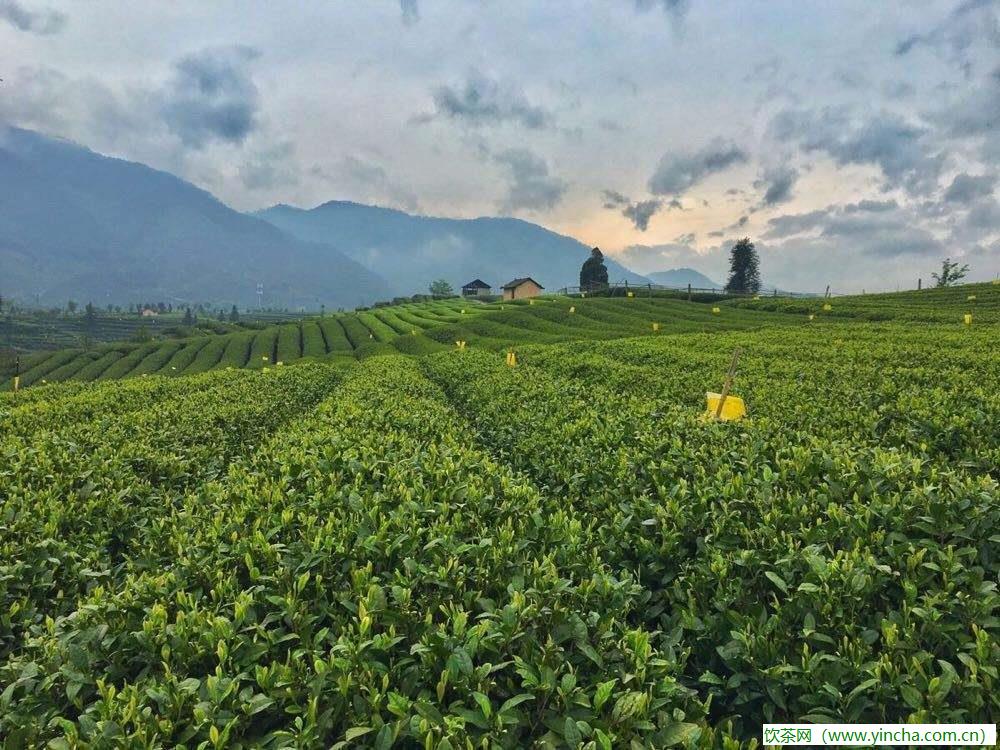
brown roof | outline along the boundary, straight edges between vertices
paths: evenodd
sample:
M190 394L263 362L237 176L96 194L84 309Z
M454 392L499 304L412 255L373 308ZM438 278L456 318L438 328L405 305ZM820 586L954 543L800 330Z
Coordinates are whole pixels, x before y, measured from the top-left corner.
M530 277L523 277L514 279L501 287L504 289L512 289L517 287L529 281L533 283L541 289L544 289L544 287L536 281Z
M473 288L484 289L490 289L491 287L480 279L478 278L466 284L461 288L466 289Z

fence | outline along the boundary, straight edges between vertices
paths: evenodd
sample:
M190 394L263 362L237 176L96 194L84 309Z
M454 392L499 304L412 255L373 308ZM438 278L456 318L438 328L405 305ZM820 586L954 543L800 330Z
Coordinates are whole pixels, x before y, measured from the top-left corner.
M577 295L583 293L602 296L627 296L629 292L636 296L655 296L657 292L679 297L700 298L711 296L722 298L739 297L767 296L801 298L816 298L826 296L837 296L830 293L813 293L793 292L776 289L762 289L756 293L729 292L722 288L701 288L690 286L674 286L649 283L645 284L630 284L627 280L610 283L607 287L587 289L577 286L562 287L557 293L567 295Z

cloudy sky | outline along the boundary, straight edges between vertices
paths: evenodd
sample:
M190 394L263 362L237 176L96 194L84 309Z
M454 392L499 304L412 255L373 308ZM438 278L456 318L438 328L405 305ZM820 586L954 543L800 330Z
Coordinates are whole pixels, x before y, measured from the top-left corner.
M727 246L744 234L759 244L765 283L806 290L908 289L950 255L972 266L971 279L1000 275L1000 127L1000 0L815 0L559 0L334 0L131 3L102 0L0 0L0 121L70 138L96 150L173 171L243 211L283 202L309 207L333 199L349 199L449 217L515 215L600 246L642 273L688 265L724 281Z

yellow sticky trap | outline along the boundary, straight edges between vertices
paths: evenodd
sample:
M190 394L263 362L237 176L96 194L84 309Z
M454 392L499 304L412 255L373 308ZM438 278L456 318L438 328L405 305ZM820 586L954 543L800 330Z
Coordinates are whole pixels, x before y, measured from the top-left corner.
M713 307L712 309L712 313L715 314L720 314L721 312L720 308L718 307Z
M580 298L585 298L586 296L586 292L581 292L580 296L582 297Z
M370 339L373 339L374 337L372 333L370 333L369 336ZM263 359L267 359L266 357Z
M746 409L744 401L739 397L728 394L723 405L722 412L719 417L722 421L730 421L742 419L746 414ZM722 398L721 394L713 392L706 392L706 399L707 405L706 416L710 418L714 418L718 409L719 402Z
M517 363L516 356L515 352L511 351L506 354L506 364L510 367L515 367Z
M271 368L266 366L262 368L263 373L264 372L269 372Z
M652 323L652 329L654 332L659 331L661 325L657 322L653 322L655 323Z
M969 327L972 323L972 314L965 314L964 317L964 324Z
M974 301L977 299L976 295L971 295L967 296L967 301Z
M575 306L571 306L569 309L569 313L575 313Z
M283 361L277 361L276 364L276 366L283 366Z
M268 361L269 358L267 356L263 356L261 357L262 361Z
M465 309L461 309L461 314L465 314L466 312L466 310Z
M20 378L19 376L15 376L13 380L13 391L17 392L19 389L20 382ZM43 384L46 381L42 380Z
M831 311L832 309L832 304L831 306L828 302L827 304L824 304L823 309L825 311Z
M630 291L627 293L627 297L631 298L634 297L634 292Z
M466 345L466 341L462 340L459 340L455 342L458 349L463 351Z
M533 305L534 304L534 300L530 299L529 300L529 305Z
M417 335L417 331L414 329L410 331L412 335Z
M810 314L809 313L808 318L810 321L814 320L815 316L814 314Z
M753 298L753 300L760 300L760 296L758 295L754 295Z

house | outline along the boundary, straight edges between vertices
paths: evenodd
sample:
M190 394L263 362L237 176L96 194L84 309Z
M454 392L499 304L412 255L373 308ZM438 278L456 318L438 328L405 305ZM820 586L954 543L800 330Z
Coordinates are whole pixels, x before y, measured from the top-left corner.
M462 286L462 296L467 297L474 297L489 296L491 292L491 287L480 279L478 278Z
M142 317L154 317L158 316L158 312L156 310L147 307L142 309L141 314Z
M529 277L517 278L502 286L504 300L512 300L528 298L538 296L545 288Z

